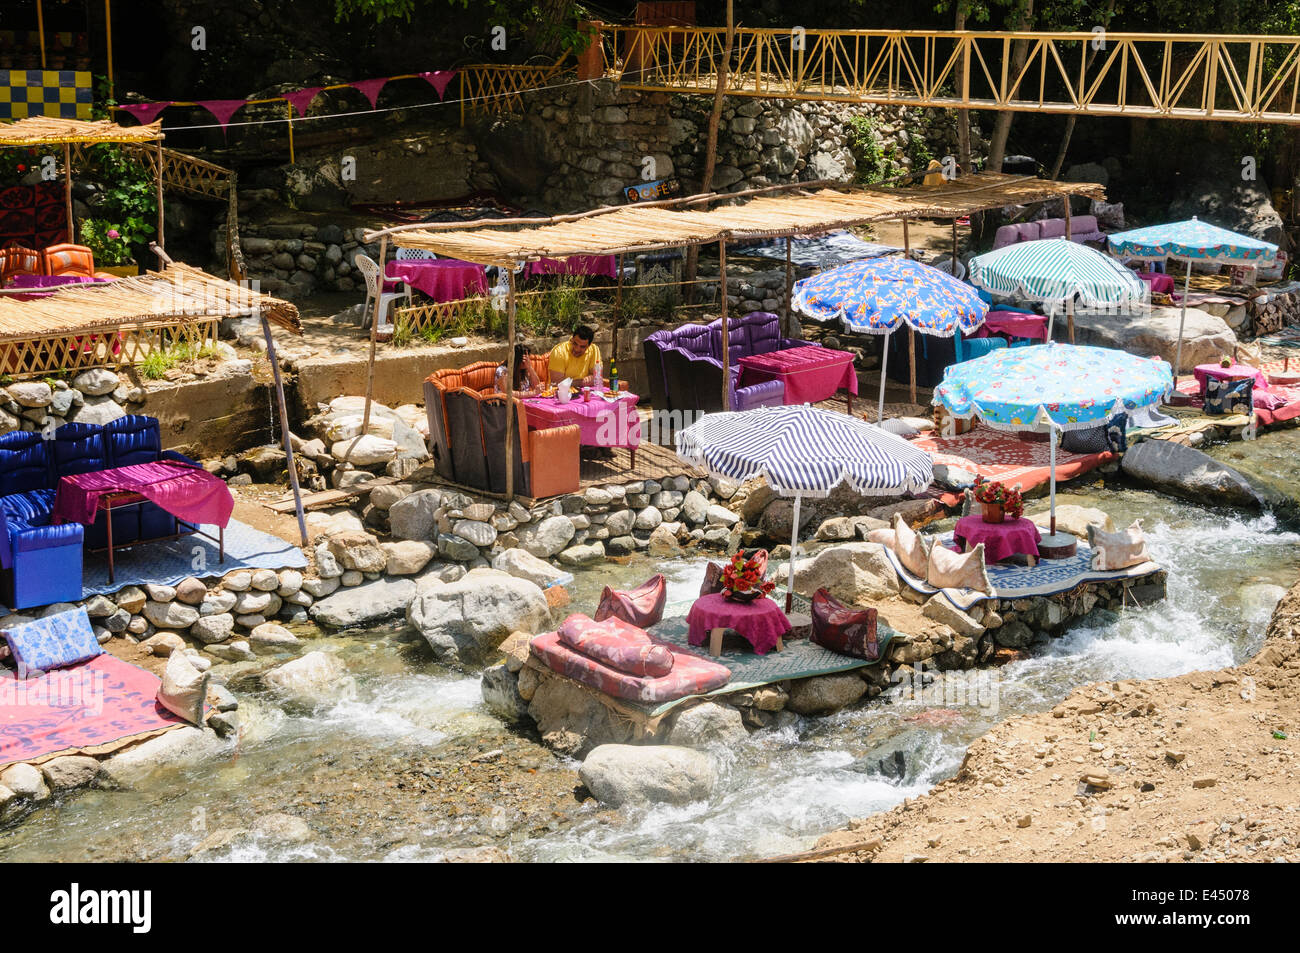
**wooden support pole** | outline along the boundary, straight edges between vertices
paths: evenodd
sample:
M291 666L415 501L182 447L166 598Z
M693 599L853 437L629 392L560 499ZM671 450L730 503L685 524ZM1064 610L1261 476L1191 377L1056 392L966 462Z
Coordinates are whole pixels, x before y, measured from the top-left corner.
M36 7L37 16L38 38L40 53L41 70L45 70L47 66L43 11L43 4L42 0L37 0Z
M285 102L287 117L287 123L289 158L290 165L296 164L293 134L293 120L294 108L291 102L287 100Z
M70 145L65 143L63 148L65 173L65 196L67 225L68 243L76 243L76 236L73 209L72 186L72 174Z
M910 379L910 402L915 405L917 401L916 380L916 366L915 339L916 333L914 327L909 323L908 328ZM908 226L908 219L904 218L902 221L905 259L910 259L910 238Z
M377 334L378 325L381 317L384 277L388 240L387 236L383 236L380 241L378 285L375 296L375 310L371 324L366 389L361 436L367 435L371 411L375 365Z
M1063 198L1065 211L1064 210L1065 236L1067 240L1072 240L1071 196L1067 193Z
M114 86L113 52L112 35L111 6L111 0L105 0L105 23L107 63L106 77L108 84L108 94L110 99L115 99Z
M787 235L785 245L785 282L782 320L781 337L789 336L791 312L791 304L793 277L792 252L792 237Z
M514 494L513 443L517 412L514 397L515 365L514 361L515 349L516 299L515 266L513 262L507 272L507 360L506 403L505 455L506 477L506 501L512 500ZM520 434L521 441L525 435Z
M728 298L725 237L719 243L719 261L721 312L722 401L723 411L730 411L729 362L729 341Z
M266 314L262 312L260 316L269 360L272 368L281 424L281 433L287 460L287 467L295 504L295 510L300 531L301 545L305 548L309 543L301 494L296 468L281 374L272 333Z
M157 235L156 240L159 246L165 248L164 231L164 200L163 177L164 155L161 139L155 143L157 164L156 177L157 225Z
M958 244L959 244L957 220L954 219L952 225L952 274L955 279L958 273Z
M611 356L611 366L616 366L618 355L618 340L623 314L624 255L620 253L617 257L617 283L614 320L612 335Z

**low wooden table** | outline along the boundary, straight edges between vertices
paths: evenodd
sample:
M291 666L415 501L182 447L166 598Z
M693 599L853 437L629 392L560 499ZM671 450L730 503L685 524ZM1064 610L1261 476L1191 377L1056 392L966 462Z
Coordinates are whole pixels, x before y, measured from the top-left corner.
M697 599L687 616L689 628L688 641L693 645L702 645L708 635L710 655L720 655L723 635L726 629L734 630L747 640L758 654L764 654L771 649L783 651L783 636L788 635L792 629L791 622L774 600L765 596L749 602L733 602L717 592Z
M113 525L112 514L114 510L149 502L147 497L132 491L115 491L99 496L98 506L106 511L106 524L107 544L104 550L85 550L89 552L106 552L108 565L108 581L112 584L115 580L114 551L119 548L124 549L147 542L149 543L181 538L182 535L197 535L218 543L219 555L219 563L224 564L224 525L218 525L218 535L214 537L202 531L194 524L184 523L188 526L193 526L193 533L179 533L179 527L182 521L172 513L178 531L169 536L159 537L145 541L137 540L115 545L113 538Z
M959 519L953 530L954 542L962 546L964 552L969 552L982 542L985 546L985 563L994 563L1018 554L1027 555L1029 567L1034 567L1040 554L1038 545L1042 538L1037 526L1027 518L1007 519L998 523L985 522L981 515L973 514Z

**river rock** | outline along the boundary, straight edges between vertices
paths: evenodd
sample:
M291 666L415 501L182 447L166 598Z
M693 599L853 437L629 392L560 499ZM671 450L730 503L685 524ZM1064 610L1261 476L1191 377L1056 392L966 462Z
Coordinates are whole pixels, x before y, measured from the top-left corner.
M254 571L251 580L251 585L253 589L265 592L274 592L278 589L280 584L278 575L272 569L259 569Z
M439 490L428 489L414 492L393 503L388 510L391 535L396 539L433 539L437 524L437 511L442 504L442 494Z
M200 617L198 610L177 602L156 602L151 600L146 602L143 609L143 614L149 622L161 629L187 629L197 621Z
M253 832L267 839L283 843L302 843L312 839L311 829L302 818L279 812L259 816L253 824Z
M272 614L278 609L279 598L274 593L261 590L251 589L238 595L232 611L237 615Z
M375 537L366 533L349 532L329 537L327 543L328 550L345 570L363 572L383 572L387 563L387 557Z
M827 588L832 596L849 605L869 606L880 600L898 595L900 583L898 576L879 543L856 542L827 547L812 558L798 560L795 565L795 591L810 598L820 588Z
M632 531L636 517L635 512L629 509L623 509L609 514L603 525L611 538L626 535Z
M447 559L457 562L471 562L478 559L481 555L477 547L470 541L453 534L439 534L437 543L439 554Z
M397 453L397 444L392 440L370 434L334 442L331 447L331 455L340 461L350 463L355 466L362 467L385 462L392 459Z
M206 645L203 650L224 661L231 662L251 661L255 659L248 642L243 639L231 642ZM265 620L258 616L239 617L236 621L243 625L258 624ZM254 624L253 620L257 620Z
M407 609L406 620L419 631L440 659L468 661L486 656L514 631L539 632L550 616L545 594L538 586L527 580L494 572L490 574L473 572L457 582L448 584L435 580L421 582Z
M646 746L607 744L595 748L587 757L579 771L582 782L601 803L614 807L644 802L684 804L708 798L717 784L717 770L713 759L706 754L689 748L669 745Z
M214 732L188 725L170 731L114 755L100 764L105 777L118 785L128 786L159 769L168 766L180 766L198 763L221 754L227 747Z
M222 583L224 589L236 593L248 590L251 586L252 574L247 571L237 571L224 576Z
M508 721L515 722L522 720L528 711L528 703L519 693L517 675L509 671L504 663L487 668L482 672L481 693L485 703L492 711Z
M563 516L552 516L529 528L519 534L521 546L529 553L540 558L548 558L559 553L575 535L576 531L571 521Z
M46 407L53 401L53 391L49 384L39 381L25 381L9 385L6 389L8 394L20 407L29 408Z
M143 590L135 586L129 586L119 591L112 599L118 607L132 614L139 614L145 605L147 597Z
M409 578L384 579L336 592L314 603L307 612L314 621L329 628L340 629L368 625L402 614L416 594L416 583Z
M0 770L0 784L11 790L17 795L28 800L39 801L48 798L50 793L44 777L38 769L27 763L17 763Z
M175 586L175 598L179 601L188 605L197 606L201 604L207 595L208 589L202 581L194 577L188 577Z
M773 499L762 512L758 525L760 533L767 538L787 542L792 538L793 520L793 501L785 499ZM801 506L799 528L801 533L812 520L814 515L811 507ZM745 506L744 513L750 508ZM745 523L751 523L747 518Z
M302 588L304 577L300 571L293 569L288 569L280 572L277 578L278 586L275 592L282 598L287 599L299 592Z
M109 396L93 398L87 398L81 407L74 409L69 417L70 422L104 425L126 415L125 410L114 400Z
M713 702L707 702L689 707L677 716L667 737L669 744L691 747L714 745L734 745L747 739L748 735L740 712L735 708Z
M176 597L177 590L173 587L167 585L145 584L144 589L146 594L149 599L157 602L172 602Z
M1070 504L1058 504L1056 508L1056 524L1058 530L1086 540L1088 535L1087 528L1089 524L1099 524L1104 531L1112 532L1116 529L1110 516L1100 509ZM1050 527L1050 509L1042 512L1027 515L1029 519L1045 531Z
M302 642L292 632L280 625L272 622L266 622L252 629L248 636L249 642L254 645L277 648L298 646Z
M1193 448L1162 440L1144 440L1126 451L1121 463L1122 471L1131 478L1169 493L1199 503L1257 509L1261 506L1260 497L1243 474Z
M273 669L263 675L262 680L265 685L290 701L300 704L310 706L346 699L355 693L355 681L347 672L346 666L335 654L319 651L313 651Z
M961 635L976 638L984 633L985 627L974 620L971 616L952 605L941 592L930 598L923 607L922 615L948 626Z
M386 542L379 544L387 556L386 573L391 576L413 575L421 571L438 553L437 545L424 540L401 540L396 542Z
M496 541L498 533L489 523L468 519L462 519L454 522L452 529L453 534L466 540L479 547L489 547Z
M656 506L647 506L636 514L634 522L634 528L643 531L651 531L663 522L663 517L661 512Z
M138 644L153 655L161 657L169 657L173 652L183 650L187 644L180 636L173 632L159 632Z
M679 553L679 549L675 532L669 524L661 524L652 531L649 538L647 551L650 556L658 557L675 555Z
M98 368L82 371L73 378L72 387L88 396L102 396L112 393L118 386L120 382L118 375L110 370Z
M1169 307L1154 307L1132 314L1080 311L1075 314L1076 342L1081 345L1102 346L1145 356L1159 356L1172 365L1176 355L1179 332L1180 309ZM1217 362L1223 354L1231 354L1237 342L1236 336L1223 319L1198 308L1188 307L1181 354L1184 374L1197 364Z
M306 578L303 582L302 591L315 598L322 598L329 595L338 589L340 585L340 575L329 578Z
M515 577L527 580L543 589L570 575L521 548L504 549L492 559L492 567Z
M230 612L238 598L236 593L223 590L216 590L208 593L204 598L199 608L201 616L215 615Z
M55 758L43 763L40 767L49 788L55 793L89 785L98 777L100 770L100 762L95 758L82 755L70 755Z
M855 673L841 673L796 680L791 683L787 708L801 715L823 715L830 714L855 702L867 691L867 684Z

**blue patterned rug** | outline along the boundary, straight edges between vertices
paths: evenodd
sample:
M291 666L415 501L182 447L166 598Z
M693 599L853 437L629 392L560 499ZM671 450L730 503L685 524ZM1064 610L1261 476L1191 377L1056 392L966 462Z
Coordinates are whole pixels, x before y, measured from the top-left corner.
M697 647L689 644L686 616L693 602L686 601L667 604L663 620L649 630L653 635L690 653L725 666L732 672L732 678L726 685L705 695L694 695L664 703L647 711L651 717L660 715L685 702L711 696L750 690L785 680L851 671L869 665L865 661L835 653L805 639L786 640L782 651L759 655L753 652L742 639L734 637L726 639L720 655L716 657L709 655L706 646Z
M885 553L903 582L915 591L932 596L940 592L956 607L964 610L978 602L990 599L1016 599L1068 591L1083 582L1116 580L1144 576L1160 569L1153 561L1116 571L1095 571L1091 569L1092 550L1083 542L1079 540L1075 556L1063 559L1040 559L1035 567L1010 563L997 563L986 567L989 579L994 588L993 596L967 589L936 589L913 575L903 567L892 550L885 546ZM937 538L938 543L952 548L952 534L948 533Z
M115 581L109 584L106 554L87 555L83 569L83 597L115 592L126 586L146 584L172 585L190 576L215 577L240 569L268 569L305 568L308 560L298 547L279 538L232 519L225 529L225 560L219 563L217 543L203 537L189 536L163 542L148 543L114 552ZM215 527L203 527L205 532L215 532Z

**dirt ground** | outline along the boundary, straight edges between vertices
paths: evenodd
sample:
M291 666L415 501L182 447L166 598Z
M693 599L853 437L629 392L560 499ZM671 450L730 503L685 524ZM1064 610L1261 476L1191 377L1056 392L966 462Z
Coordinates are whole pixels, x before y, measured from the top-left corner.
M1098 683L1082 687L1050 712L1010 719L971 745L959 773L929 793L821 839L805 859L838 862L1083 861L1164 862L1300 860L1300 807L1296 803L1300 717L1300 587L1298 583L1279 604L1260 654L1241 667L1157 680Z

